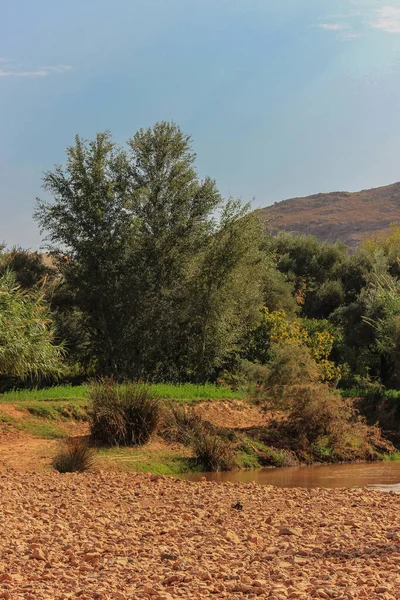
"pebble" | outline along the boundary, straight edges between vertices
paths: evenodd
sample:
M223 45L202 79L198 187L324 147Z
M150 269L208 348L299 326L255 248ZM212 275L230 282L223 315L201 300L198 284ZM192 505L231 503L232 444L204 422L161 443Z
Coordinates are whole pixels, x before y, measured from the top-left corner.
M81 474L23 473L2 470L0 481L0 599L11 600L172 600L200 600L214 598L224 600L309 600L315 598L343 600L369 599L400 600L400 496L386 494L373 490L282 489L250 484L220 484L204 481L196 483L160 476L112 472ZM246 510L231 510L239 498Z

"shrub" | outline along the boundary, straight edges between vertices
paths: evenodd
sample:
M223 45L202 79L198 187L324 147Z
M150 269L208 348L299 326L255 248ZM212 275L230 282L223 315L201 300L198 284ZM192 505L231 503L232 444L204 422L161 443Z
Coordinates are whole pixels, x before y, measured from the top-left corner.
M163 415L163 423L160 432L163 438L171 442L177 442L186 445L190 445L194 437L199 434L207 425L198 414L193 409L177 404L170 403L165 407Z
M143 445L148 442L151 436L157 429L160 421L161 409L159 401L153 394L149 386L141 383L131 383L120 386L111 380L104 379L90 385L89 390L90 409L89 416L90 430L93 441L99 444L114 446L118 445L127 446Z
M294 385L302 383L313 383L318 381L320 376L320 370L309 350L305 345L300 345L285 343L281 343L272 345L272 359L268 365L269 369L267 384L271 386Z
M216 472L233 470L237 465L235 458L235 450L232 444L224 440L217 434L204 429L194 437L191 444L196 458L206 471Z
M58 452L54 457L52 463L53 468L61 473L74 472L84 472L89 470L92 468L94 461L94 451L88 446L86 442L79 438L72 438L63 442L62 446Z
M206 471L224 471L234 469L237 465L235 458L235 445L231 442L235 441L235 435L230 434L226 431L218 428L204 420L201 417L195 410L181 406L170 404L165 410L161 435L169 441L184 444L192 449L196 460Z
M267 379L269 374L269 370L267 365L249 361L245 359L242 359L235 369L230 371L226 370L222 372L217 380L219 384L230 388L234 390L253 391L255 386L263 384Z
M295 386L283 386L270 389L266 403L266 407L278 406L286 412L287 416L284 426L296 452L301 455L313 457L319 460L332 460L377 459L382 452L393 452L393 446L383 438L379 429L375 427L369 427L350 401L343 400L338 392L334 392L325 384L302 384Z

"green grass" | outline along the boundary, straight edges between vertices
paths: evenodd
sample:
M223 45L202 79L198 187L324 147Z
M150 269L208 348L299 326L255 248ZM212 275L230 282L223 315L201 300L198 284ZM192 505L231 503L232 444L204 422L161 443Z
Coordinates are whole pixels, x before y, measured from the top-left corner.
M172 399L184 401L189 403L210 400L241 399L245 398L244 392L238 391L233 391L227 388L208 383L203 385L187 384L153 384L151 388L155 395L165 399ZM87 385L75 386L62 385L49 388L28 390L15 390L7 392L0 396L0 403L14 402L17 401L35 400L43 402L68 400L74 403L83 404L88 396L88 389Z
M341 389L340 392L341 396L345 398L362 398L372 396L379 396L383 399L386 399L394 401L400 401L400 390L390 389L383 389L382 390L370 388L370 389L350 388L352 389Z
M237 461L240 468L253 469L268 466L278 467L289 466L293 466L293 463L289 459L288 455L284 451L280 451L263 443L256 439L244 435L242 442L238 448L237 457Z
M35 437L43 439L61 439L66 437L66 433L63 429L52 423L46 422L40 422L36 420L26 420L22 424L15 426L19 429L25 432L30 434Z
M12 429L24 432L36 437L44 439L59 439L65 437L66 433L61 427L54 423L35 417L22 418L20 419L4 413L0 413L0 430L8 430Z
M143 446L140 450L129 448L101 448L97 450L96 456L101 461L102 459L108 462L113 461L117 464L122 471L132 472L151 473L161 475L170 475L197 471L201 470L194 459L189 457L173 453L160 453Z
M0 403L6 403L16 401L35 400L42 401L46 401L68 400L78 402L87 399L87 386L72 386L64 385L62 386L56 386L49 388L26 390L13 390L5 393L0 396Z
M400 451L399 451L389 455L388 454L382 455L382 459L385 461L390 461L388 462L396 461L400 461Z
M195 401L208 400L241 399L245 399L245 393L241 391L232 391L231 389L219 386L209 383L200 385L185 383L187 384L153 384L151 387L154 393L161 398L170 399Z

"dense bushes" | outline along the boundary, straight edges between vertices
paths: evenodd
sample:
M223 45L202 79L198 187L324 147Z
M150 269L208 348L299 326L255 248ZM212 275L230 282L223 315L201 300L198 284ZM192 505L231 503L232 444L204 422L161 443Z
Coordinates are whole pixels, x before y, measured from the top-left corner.
M266 381L257 389L257 398L263 402L266 409L282 410L286 417L279 425L282 434L299 456L308 457L320 460L335 460L368 459L377 458L379 452L392 451L391 444L385 442L376 428L369 427L360 416L352 403L344 399L326 384L320 382L318 365L304 346L288 346L284 344L277 344L274 349L272 358L269 364L269 371Z
M152 393L149 386L143 384L131 383L120 385L111 380L102 380L92 384L89 388L90 410L89 419L91 436L93 441L98 444L114 446L114 445L131 446L146 444L159 425L161 414L161 408L159 400Z

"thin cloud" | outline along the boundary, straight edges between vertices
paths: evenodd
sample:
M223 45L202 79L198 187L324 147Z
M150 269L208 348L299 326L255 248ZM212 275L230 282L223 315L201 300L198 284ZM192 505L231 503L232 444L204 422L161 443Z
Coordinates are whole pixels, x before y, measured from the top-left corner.
M385 6L380 9L376 10L376 17L374 21L370 22L371 27L390 33L400 33L400 8L391 6Z
M349 24L331 23L323 23L316 26L318 27L326 30L333 31L341 31L349 28Z
M362 37L362 35L363 34L352 31L347 31L349 32L344 32L339 35L339 38L342 40L351 40L356 39Z
M344 41L349 41L361 37L361 34L354 30L350 23L346 22L341 23L338 22L334 23L322 23L316 26L330 32L337 33L337 38Z
M0 77L17 77L36 78L45 77L51 74L56 73L61 74L72 70L72 66L66 65L45 66L32 70L23 70L9 65L13 62L6 59L0 59L0 63L7 66L0 67Z

